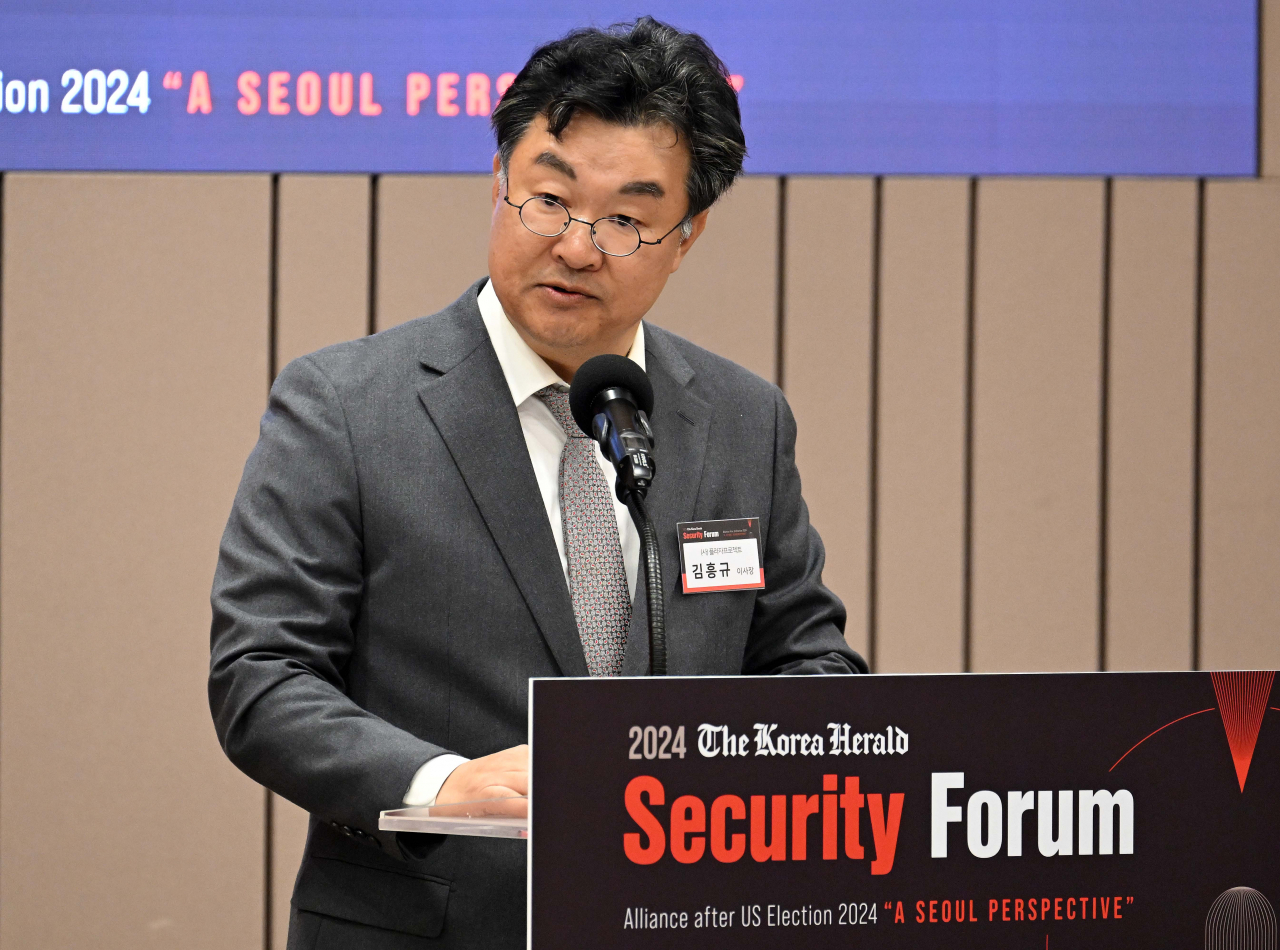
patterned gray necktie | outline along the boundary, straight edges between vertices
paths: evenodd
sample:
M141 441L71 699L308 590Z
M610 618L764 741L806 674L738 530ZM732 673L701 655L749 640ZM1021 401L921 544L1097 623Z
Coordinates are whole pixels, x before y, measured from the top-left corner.
M572 605L591 676L620 675L631 611L626 574L612 494L596 455L594 441L579 429L569 409L568 393L549 386L535 394L546 404L568 437L560 457L559 490L564 540Z

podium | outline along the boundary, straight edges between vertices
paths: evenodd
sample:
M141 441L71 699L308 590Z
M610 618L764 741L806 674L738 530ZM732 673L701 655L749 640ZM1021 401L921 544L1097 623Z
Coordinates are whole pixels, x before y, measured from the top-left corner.
M529 837L528 939L530 947L778 947L992 948L1137 947L1276 948L1276 903L1280 898L1280 697L1273 699L1275 672L552 679L531 681L529 821L401 810L382 814L383 829Z

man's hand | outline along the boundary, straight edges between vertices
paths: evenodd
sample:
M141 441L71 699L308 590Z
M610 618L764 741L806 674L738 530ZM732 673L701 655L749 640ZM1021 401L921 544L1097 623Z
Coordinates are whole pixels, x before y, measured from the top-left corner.
M436 797L436 806L445 806L455 803L484 802L484 804L466 808L465 813L470 816L495 815L510 817L527 817L527 797L528 791L529 749L527 745L520 745L460 764L445 781Z

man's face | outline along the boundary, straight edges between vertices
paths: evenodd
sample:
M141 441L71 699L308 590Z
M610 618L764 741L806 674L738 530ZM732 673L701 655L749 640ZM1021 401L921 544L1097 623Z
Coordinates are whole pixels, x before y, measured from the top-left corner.
M488 264L494 288L513 325L530 346L566 379L589 357L609 352L625 355L634 337L634 328L654 302L706 223L706 211L694 218L692 236L681 243L678 229L657 246L644 245L628 257L608 257L593 245L589 226L575 222L559 237L541 237L525 229L515 208L503 201L496 158ZM593 221L606 216L623 216L635 224L644 240L653 242L682 221L687 209L686 179L690 160L687 148L668 125L622 126L579 113L558 140L548 132L545 119L538 116L517 144L509 163L507 192L513 205L535 196L551 197L563 204L573 217Z

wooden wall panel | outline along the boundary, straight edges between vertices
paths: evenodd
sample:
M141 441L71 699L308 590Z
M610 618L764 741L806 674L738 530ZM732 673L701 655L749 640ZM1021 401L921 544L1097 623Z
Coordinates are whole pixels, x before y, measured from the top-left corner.
M263 792L226 761L215 739L206 697L210 587L221 531L266 398L268 328L269 180L266 176L10 174L5 179L0 535L0 721L0 941L5 947L246 948L262 943Z
M1202 559L1201 667L1207 669L1240 668L1276 669L1280 664L1280 182L1209 182L1206 193L1202 445Z
M878 376L877 669L884 672L960 672L963 668L965 538L965 475L969 187L967 179L886 179L883 183Z
M1262 83L1262 113L1261 174L1267 176L1280 176L1280 0L1261 0L1263 24L1262 48L1263 58Z
M975 304L971 663L977 671L1092 670L1098 659L1098 555L1103 183L1091 180L997 179L980 181L978 197Z
M1197 195L1194 181L1116 180L1112 200L1110 336L1108 407L1108 445L1106 661L1107 669L1190 669L1192 658L1192 611L1196 344Z
M272 942L270 950L285 950L287 943L291 897L302 859L308 830L309 816L307 812L282 797L273 796L271 919Z
M362 336L368 330L370 238L370 178L360 175L282 175L279 180L277 283L276 361L278 370L293 359L328 345ZM281 950L286 946L290 898L306 840L308 813L276 795L273 802L271 879L273 948Z
M454 300L476 280L488 274L487 254L491 215L491 175L381 175L377 182L377 227L376 328L381 329L436 312Z
M849 614L845 637L856 650L867 652L872 263L874 181L864 178L803 177L787 180L784 370L785 389L798 423L797 461L812 521L823 538L827 555L824 581L844 602Z
M777 178L753 175L742 179L711 210L706 229L666 287L647 319L743 366L769 380L774 380L776 363L778 192Z
M279 180L277 286L277 371L293 359L328 345L364 335L368 329L370 178L360 175L282 175Z

